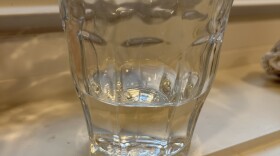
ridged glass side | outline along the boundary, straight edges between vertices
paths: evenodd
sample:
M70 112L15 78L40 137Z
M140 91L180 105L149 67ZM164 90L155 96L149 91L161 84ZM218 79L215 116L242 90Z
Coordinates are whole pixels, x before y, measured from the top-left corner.
M81 100L87 122L91 146L91 155L129 155L133 156L150 155L186 155L196 122L215 75L217 65L224 32L232 2L232 0L155 0L151 1L139 0L115 0L111 1L103 0L62 0L60 10L68 40L70 64L72 74L78 95Z

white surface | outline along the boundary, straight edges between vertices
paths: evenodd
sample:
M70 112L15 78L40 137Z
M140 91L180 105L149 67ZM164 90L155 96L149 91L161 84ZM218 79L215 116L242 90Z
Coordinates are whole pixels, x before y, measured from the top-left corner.
M22 6L4 7L0 7L0 14L1 16L14 15L22 15L39 14L51 14L56 13L56 15L59 11L59 9L58 5L47 5L45 6Z
M212 89L202 110L196 131L201 139L203 152L209 154L223 150L237 145L246 142L280 131L280 84L267 79L259 64L250 65L219 71Z
M279 85L264 79L260 71L256 65L251 65L227 70L219 72L214 86L201 113L196 129L195 133L199 138L195 137L196 142L192 148L193 156L205 155L221 151L254 139L267 135L271 133L280 131L280 112L279 114L280 107L279 103L280 99L280 89ZM76 155L83 156L88 155L87 138L85 124L82 115L80 105L74 93L69 94L55 98L44 99L39 101L29 102L20 104L1 112L0 129L0 155L7 156L50 156L59 156L63 155L72 156ZM264 153L270 152L279 153L279 145L272 150L268 150ZM231 154L237 154L236 151Z
M59 98L45 99L41 101L24 103L12 109L4 111L0 120L1 127L0 128L1 135L0 140L0 156L62 156L87 155L87 135L84 121L81 114L80 108L77 102L76 98L71 98L63 96Z
M88 151L86 130L81 108L73 89L68 88L73 86L67 69L51 69L50 67L56 65L60 67L67 63L67 58L65 44L62 33L51 34L33 35L21 37L1 39L0 46L0 63L3 73L0 82L0 156L60 156L64 155L71 156L87 156ZM259 58L246 55L245 51L239 50L239 53L234 53L240 57L237 61L244 62L239 67L229 66L218 71L213 88L204 106L197 124L192 151L193 155L211 155L215 156L240 155L278 156L280 152L280 84L272 81L266 78L259 64L247 60L254 58L256 62L259 62ZM228 59L232 62L233 57L225 51L221 56L221 60L225 61ZM258 49L254 48L255 53L258 57L262 52L257 53ZM71 93L62 92L69 89ZM243 64L247 61L254 64ZM32 61L32 57L37 58Z
M234 6L258 6L273 5L280 5L280 0L234 0Z
M45 99L35 102L28 102L20 105L9 110L4 111L0 120L0 155L3 156L89 156L89 148L88 137L85 122L82 114L82 110L75 94L70 93L59 97L54 97L50 99ZM198 136L194 134L193 143L190 152L192 156L200 156L202 152L199 150L200 144Z

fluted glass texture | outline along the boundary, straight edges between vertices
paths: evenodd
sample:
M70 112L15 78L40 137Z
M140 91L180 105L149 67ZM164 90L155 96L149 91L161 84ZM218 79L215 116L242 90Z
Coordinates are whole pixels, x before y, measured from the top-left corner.
M64 29L67 35L71 71L77 93L81 101L87 124L91 146L91 155L97 155L132 156L187 155L196 121L210 88L215 74L224 32L232 2L232 0L60 0L60 10Z

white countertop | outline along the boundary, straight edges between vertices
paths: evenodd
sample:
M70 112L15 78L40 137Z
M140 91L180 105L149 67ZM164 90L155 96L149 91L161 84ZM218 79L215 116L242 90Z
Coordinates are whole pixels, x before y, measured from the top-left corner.
M25 37L18 39L7 39L7 42L1 40L0 49L9 50L10 53L3 54L3 50L0 54L0 68L2 71L2 76L0 73L0 156L60 156L64 155L71 156L87 156L87 133L81 107L75 93L67 67L67 58L66 51L62 33L57 34L40 35ZM219 70L212 89L203 108L196 127L191 150L191 156L211 155L213 156L234 155L247 155L276 156L280 155L280 83L275 82L267 78L263 72L259 64L249 61L249 63L236 66L228 66ZM63 66L43 74L36 66L44 65L51 60L52 65ZM234 59L230 53L222 54L221 60L221 64L224 65L226 59ZM42 55L36 57L33 64L31 63L32 59L27 59L39 53ZM14 63L20 63L20 65L15 65L17 69L8 66ZM32 76L28 77L30 71ZM57 48L57 43L61 46Z
M259 64L253 64L234 68L221 70L218 73L213 87L204 106L199 119L196 131L202 143L201 146L204 154L221 155L227 155L226 152L238 155L252 150L258 146L265 145L266 142L260 140L265 140L266 137L270 137L270 142L278 141L280 143L280 83L274 82L268 79L261 68ZM279 145L277 153L274 153L275 156L280 155L280 144Z

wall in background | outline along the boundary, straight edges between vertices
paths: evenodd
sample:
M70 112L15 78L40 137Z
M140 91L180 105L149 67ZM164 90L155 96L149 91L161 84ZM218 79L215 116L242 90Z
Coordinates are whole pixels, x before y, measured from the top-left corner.
M58 0L0 0L0 7L4 7L17 6L28 6L43 5L54 5L58 3Z

